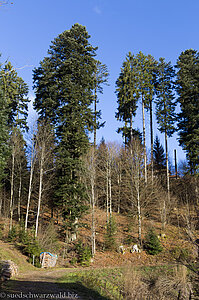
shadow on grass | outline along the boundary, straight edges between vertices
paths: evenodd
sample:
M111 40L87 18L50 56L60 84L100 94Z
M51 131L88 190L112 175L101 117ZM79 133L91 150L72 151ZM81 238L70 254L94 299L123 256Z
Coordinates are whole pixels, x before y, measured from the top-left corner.
M91 289L87 288L80 283L79 282L75 283L55 283L49 282L27 281L23 281L11 280L0 285L0 299L32 299L69 299L73 300L77 299L86 300L110 300L110 298L104 297L98 293Z

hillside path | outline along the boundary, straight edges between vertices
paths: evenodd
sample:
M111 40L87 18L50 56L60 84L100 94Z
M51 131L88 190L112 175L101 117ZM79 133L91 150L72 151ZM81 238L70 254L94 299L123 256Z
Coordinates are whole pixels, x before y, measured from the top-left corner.
M63 284L64 283L57 283L58 279L68 272L72 272L74 270L61 269L57 269L45 270L43 269L38 271L29 271L26 273L21 274L16 277L15 280L11 280L2 286L2 291L0 291L0 299L8 299L13 298L12 295L15 294L14 298L23 299L67 299L72 300L76 299L83 300L82 296L78 295L76 291L72 291L67 287L67 283Z

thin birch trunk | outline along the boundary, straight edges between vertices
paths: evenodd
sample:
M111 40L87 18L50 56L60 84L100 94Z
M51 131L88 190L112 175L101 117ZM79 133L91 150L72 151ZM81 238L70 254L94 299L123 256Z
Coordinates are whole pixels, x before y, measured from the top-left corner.
M169 173L169 169L168 154L168 143L167 132L165 132L165 142L166 158L166 168L167 184L167 188L168 202L170 202L170 188Z
M28 197L26 213L25 224L25 231L27 231L28 218L30 203L31 195L32 191L32 187L33 173L34 169L35 149L35 145L34 141L32 141L32 145L31 158L31 166L30 171L29 186Z
M40 171L39 184L39 188L38 203L38 207L36 221L35 233L35 237L37 237L38 233L39 218L40 214L41 203L42 193L43 180L43 176L44 168L43 170L44 164L44 159L45 147L45 143L43 143L42 146L41 152L40 167Z
M139 185L138 183L137 192L137 202L138 218L138 235L140 246L142 245L142 240L141 235L142 231L141 224L141 211L140 200L140 196Z
M110 163L109 165L109 174L108 178L109 190L109 205L110 205L109 209L110 213L110 217L112 217L112 191L111 176L111 172Z
M151 139L151 169L152 183L152 187L153 185L153 180L154 172L153 153L153 121L152 106L152 99L150 102L150 123Z
M107 226L109 223L109 187L108 172L108 161L107 161L106 176L106 207L107 221Z
M96 139L97 123L97 82L95 86L94 102L94 149L96 149ZM95 76L96 78L96 73Z
M169 175L169 171L168 154L168 142L167 133L165 130L165 144L166 160L166 173L167 189L167 203L170 203L170 188ZM166 222L166 205L165 200L164 198L163 205L163 216L162 227L163 231L165 230Z
M145 106L144 103L144 99L142 95L142 111L143 127L143 136L144 152L144 173L145 183L147 183L147 163L146 148L146 135L145 131L146 133L145 126L145 115L144 110Z
M118 211L117 209L118 213L120 213L120 209L121 199L121 180L122 182L121 174L119 174L118 177Z
M14 202L13 204L14 200L13 198L14 194L14 177L15 161L15 149L13 144L12 151L12 163L11 178L11 188L10 203L10 227L9 225L10 230L12 229L13 213L13 208Z
M1 188L0 197L0 218L2 215L2 210L3 196L3 192Z
M19 183L18 198L18 219L19 223L21 219L21 195L22 185L22 181L21 166L21 162L20 164L20 170Z
M92 196L91 194L92 200L92 225L91 223L92 227L91 237L92 245L92 255L94 258L96 250L95 237L95 192L94 179L95 178L91 179L91 190Z

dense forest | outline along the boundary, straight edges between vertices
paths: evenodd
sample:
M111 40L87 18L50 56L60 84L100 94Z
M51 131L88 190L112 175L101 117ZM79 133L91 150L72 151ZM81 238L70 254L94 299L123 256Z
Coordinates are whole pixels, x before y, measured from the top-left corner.
M11 236L17 223L24 228L25 233L30 229L34 231L35 243L37 240L38 232L43 223L44 216L47 212L55 222L61 221L66 243L77 239L80 220L85 213L90 212L92 216L90 247L94 258L96 252L95 233L95 224L96 208L106 211L107 221L107 234L111 235L114 225L113 212L136 217L137 223L138 244L142 247L142 217L150 219L157 213L164 232L169 220L170 211L186 206L189 211L186 220L191 242L194 242L192 229L198 229L197 222L193 223L191 211L199 218L199 200L198 188L199 178L199 52L192 49L186 50L179 55L175 66L161 57L157 61L153 56L140 53L134 54L129 52L125 58L116 82L116 90L117 112L112 112L122 125L117 132L123 136L123 145L103 140L97 145L97 130L105 124L101 120L101 112L97 108L104 85L108 85L109 74L108 67L97 59L97 48L88 43L90 37L84 26L76 24L55 38L49 47L48 54L33 71L33 80L35 96L33 105L39 117L35 125L28 126L27 122L28 110L28 86L18 75L14 66L9 62L0 65L0 217L9 219L9 228ZM169 138L177 131L179 144L186 151L186 163L173 171L168 155L169 149ZM139 104L142 108L141 118L143 127L142 132L132 126ZM150 122L150 150L146 147L145 114L149 114ZM158 137L153 135L153 126L156 119L159 132L164 134L165 142L163 148Z

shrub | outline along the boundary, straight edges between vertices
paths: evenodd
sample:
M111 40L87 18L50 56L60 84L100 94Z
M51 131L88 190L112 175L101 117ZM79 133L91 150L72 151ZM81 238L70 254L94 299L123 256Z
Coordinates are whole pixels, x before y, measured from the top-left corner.
M117 245L115 237L117 230L116 224L114 218L112 217L111 216L107 225L107 229L105 237L105 249L114 250L118 249L117 248Z
M183 248L176 246L175 248L174 246L171 250L171 253L175 260L179 261L180 262L185 262L189 260L191 255L189 250L187 248Z
M79 241L76 247L77 252L78 256L78 262L83 266L87 266L91 263L90 262L92 255L90 247L86 245L82 245L84 244L80 241Z
M58 234L55 226L53 222L50 222L49 224L40 228L37 239L43 250L48 252L55 253L59 250L60 246L59 243Z
M7 237L8 242L12 242L16 240L17 236L17 234L16 227L14 226L9 230L8 235L8 239Z
M39 257L39 256L42 251L42 250L37 240L35 239L31 240L30 239L26 245L24 245L23 253L27 255L28 256L32 256L34 255L35 257Z
M151 255L155 255L161 252L163 249L157 235L153 229L149 229L149 230L146 235L145 238L144 246L148 254L149 253Z
M31 236L27 233L29 232L26 232L24 227L20 228L18 236L18 242L24 244L22 245L26 245L30 242L31 238Z

